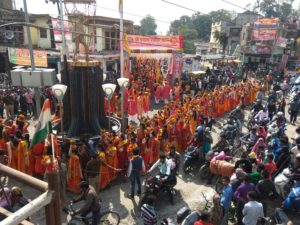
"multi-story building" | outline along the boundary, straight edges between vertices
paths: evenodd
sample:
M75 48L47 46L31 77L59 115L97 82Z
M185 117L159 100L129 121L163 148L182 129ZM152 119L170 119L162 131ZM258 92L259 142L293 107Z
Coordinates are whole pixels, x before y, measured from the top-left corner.
M254 22L244 25L241 32L240 41L239 54L242 58L244 63L247 63L255 68L259 63L267 63L270 65L279 65L282 61L282 56L289 57L288 64L293 61L297 61L299 53L299 47L296 40L299 35L299 30L296 21L290 21L283 23L277 19L273 18L269 19L260 19ZM282 70L282 68L277 68L278 70Z
M9 9L13 9L13 5L14 1L12 0L1 0L0 3L0 8Z
M213 54L219 54L223 53L222 50L222 46L218 38L218 34L219 35L224 32L228 33L228 22L222 21L218 22L212 23L210 39L209 46L210 44L210 53Z
M206 42L195 42L194 44L196 48L196 55L203 56L209 54L210 48L210 43Z
M81 16L72 15L65 19L65 23L69 23L71 35L68 41L67 45L70 46L69 57L73 56L73 50L75 46L74 40L78 26L81 33L86 34L85 38L89 44L89 52L91 57L101 60L104 70L109 69L113 69L118 70L120 58L119 49L120 51L119 44L120 35L119 26L120 20L116 18L112 18L99 16L87 17L86 15L83 21ZM34 25L30 27L31 36L34 49L48 50L48 61L56 67L56 65L60 59L60 54L58 49L59 43L55 42L55 34L51 16L45 15L29 14L30 23ZM21 24L17 25L13 25L0 28L0 72L9 72L11 68L10 67L8 61L7 47L22 48L28 48L27 28ZM24 15L23 11L0 8L0 24L6 24L17 21L20 22L24 22ZM132 21L124 20L124 33L133 34L134 32L134 26Z
M261 17L261 16L255 13L248 11L246 11L242 13L238 13L236 17L233 21L222 21L214 23L212 25L210 40L210 52L213 54L221 54L232 55L238 45L240 41L240 35L243 25L252 22L256 19ZM225 52L222 51L223 46L220 43L219 38L215 38L221 33L226 33L228 37L227 43L226 45Z

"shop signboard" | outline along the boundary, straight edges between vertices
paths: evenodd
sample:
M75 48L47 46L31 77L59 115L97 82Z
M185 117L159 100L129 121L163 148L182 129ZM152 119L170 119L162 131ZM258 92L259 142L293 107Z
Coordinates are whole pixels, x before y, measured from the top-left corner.
M56 49L59 50L62 48L62 27L61 20L58 18L56 18L52 17L52 22L54 38L56 45ZM64 30L66 43L67 51L69 52L73 52L72 35L71 31L72 29L72 24L65 20L67 20L67 18L65 18L63 22L64 24Z
M257 27L270 27L268 28L273 27L273 28L277 27L278 23L278 18L261 18L257 19L254 23L254 26Z
M28 49L16 48L8 48L8 52L9 58L10 63L18 65L30 66L31 64L30 53ZM33 52L34 56L34 60L35 66L40 67L46 67L48 66L47 57L47 51L39 50L34 50Z
M276 41L276 46L278 47L285 48L287 45L288 39L282 37L278 37Z
M262 41L271 40L275 40L277 35L277 31L276 29L264 28L257 28L252 31L251 40L256 41Z
M147 36L131 35L127 35L126 37L127 47L130 49L173 49L174 51L183 49L183 36L180 35L176 36Z

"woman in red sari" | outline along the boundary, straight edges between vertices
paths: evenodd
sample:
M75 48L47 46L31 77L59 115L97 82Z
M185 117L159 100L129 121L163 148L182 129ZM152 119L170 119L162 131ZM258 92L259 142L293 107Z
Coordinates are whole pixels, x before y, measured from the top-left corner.
M151 154L149 163L152 165L153 164L157 161L159 157L160 147L160 143L154 132L152 132L151 135L150 146L150 150Z
M120 141L117 147L117 151L118 165L118 169L122 169L125 170L128 165L128 157L127 153L128 141L123 133L122 135L121 133L120 140Z

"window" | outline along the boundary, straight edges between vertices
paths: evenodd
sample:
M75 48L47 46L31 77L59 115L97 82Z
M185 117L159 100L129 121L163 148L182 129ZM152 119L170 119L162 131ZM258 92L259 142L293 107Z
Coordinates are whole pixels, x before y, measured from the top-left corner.
M40 38L47 38L47 29L43 28L40 28Z
M110 32L105 32L105 48L106 50L110 50Z
M119 42L118 41L119 37L119 33L111 31L106 31L105 34L105 50L117 50L119 46L118 47Z

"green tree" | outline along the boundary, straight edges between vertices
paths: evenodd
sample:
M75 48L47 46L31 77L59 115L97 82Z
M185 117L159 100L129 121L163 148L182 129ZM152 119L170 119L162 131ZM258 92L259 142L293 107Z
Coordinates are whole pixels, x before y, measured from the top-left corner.
M178 34L179 31L177 30L182 26L187 26L191 28L192 28L192 21L190 17L185 15L181 16L179 20L175 20L171 22L171 24L169 28L168 34L173 35L174 35Z
M196 29L198 34L197 39L205 41L209 41L210 37L212 21L210 16L204 15L202 15L198 13L192 16L193 28Z
M223 54L225 54L225 51L228 44L229 34L227 32L223 31L219 32L221 31L216 30L213 34L214 35L214 39L220 43L222 47Z
M140 31L142 35L156 35L157 24L156 23L154 17L153 17L150 15L145 15L147 16L143 18L140 22Z
M294 0L283 0L280 4L276 1L272 0L263 0L261 1L259 6L260 12L262 12L265 17L269 18L273 17L277 17L281 19L282 21L286 20L291 17L292 13L292 7Z
M233 20L235 16L236 13L234 11L230 11L222 9L219 10L210 12L209 15L211 16L212 22L217 22L224 21L228 22Z
M228 44L228 42L229 36L227 32L222 31L221 33L220 31L219 40L219 41L222 46L223 54L225 54L225 50Z
M178 30L178 34L184 36L184 51L185 53L194 54L195 52L195 48L194 43L197 39L197 30L189 27L190 26L185 25L181 25Z

